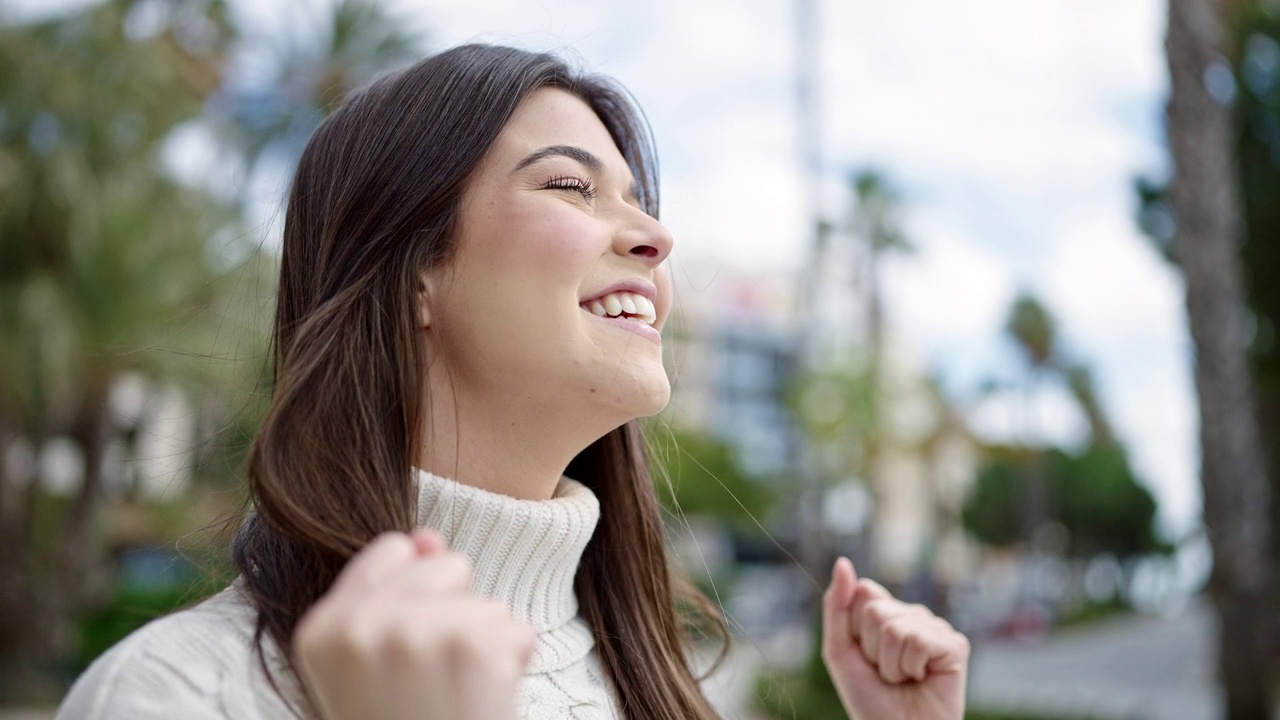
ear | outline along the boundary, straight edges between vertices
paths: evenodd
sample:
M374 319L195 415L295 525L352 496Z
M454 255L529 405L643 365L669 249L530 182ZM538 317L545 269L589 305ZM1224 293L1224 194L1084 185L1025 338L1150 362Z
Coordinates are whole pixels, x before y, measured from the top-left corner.
M416 298L416 303L419 327L425 329L430 327L432 319L431 306L432 288L433 284L432 279L426 272L419 276L418 287Z

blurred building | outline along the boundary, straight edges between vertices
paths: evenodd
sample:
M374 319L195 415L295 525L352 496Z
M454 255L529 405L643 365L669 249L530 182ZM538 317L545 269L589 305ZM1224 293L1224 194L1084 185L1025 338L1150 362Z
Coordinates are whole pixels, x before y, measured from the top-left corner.
M883 341L875 392L884 411L877 423L874 452L867 452L862 468L827 466L822 521L841 549L871 561L874 573L885 581L903 585L915 581L954 583L972 576L976 569L977 549L960 528L960 508L978 465L978 444L929 378L913 350L894 339ZM667 341L668 360L673 372L673 396L667 412L674 425L713 436L733 447L744 470L779 485L785 496L795 496L802 453L807 452L802 424L789 397L798 374L800 333L793 323L793 280L782 273L741 274L724 266L682 267L684 276L714 278L698 285L699 291L679 294ZM817 313L818 363L833 366L867 354L866 305L846 276L834 272L814 293L823 312ZM776 536L787 539L786 527Z

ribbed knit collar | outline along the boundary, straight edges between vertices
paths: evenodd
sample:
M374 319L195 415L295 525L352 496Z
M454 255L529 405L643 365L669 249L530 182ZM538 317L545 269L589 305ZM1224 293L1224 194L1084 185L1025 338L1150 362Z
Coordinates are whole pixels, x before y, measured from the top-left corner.
M505 602L516 619L529 624L542 633L557 629L576 616L578 607L572 584L582 555L601 515L598 500L589 488L564 476L549 501L523 500L477 488L418 470L418 525L440 531L452 550L464 553L473 565L473 591Z

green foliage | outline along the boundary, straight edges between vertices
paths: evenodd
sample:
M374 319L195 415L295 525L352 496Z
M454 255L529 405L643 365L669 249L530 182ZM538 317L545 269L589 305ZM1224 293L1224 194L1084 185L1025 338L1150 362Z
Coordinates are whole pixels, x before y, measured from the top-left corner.
M0 485L10 489L0 513L0 566L12 591L0 598L0 702L13 701L37 682L30 670L68 663L71 616L99 603L104 587L94 581L128 509L108 489L110 451L135 439L110 412L109 398L120 377L141 378L148 388L173 388L199 410L191 414L201 444L192 458L197 481L236 478L245 446L262 413L266 391L265 335L276 271L275 260L260 251L261 231L246 231L238 194L175 167L194 136L221 129L218 169L244 176L264 148L297 143L327 107L385 65L419 55L413 33L367 0L338 0L318 23L299 23L290 42L266 43L281 59L279 71L227 79L231 50L244 46L223 0L103 0L40 22L0 25L0 457L16 442L41 450L50 438L69 438L81 453L86 481L69 497L48 495L40 478L13 482L5 474L12 463L0 463ZM86 625L91 649L173 603L172 598L122 596ZM130 525L186 535L177 516ZM266 98L271 122L254 125L254 112Z
M1121 596L1117 595L1105 601L1088 601L1055 618L1054 622L1055 628L1062 629L1089 625L1099 621L1133 613L1132 609Z
M164 144L178 126L201 113L203 100L219 83L218 64L229 32L211 3L176 3L173 25L147 39L129 39L125 30L132 3L116 0L71 17L37 25L0 28L0 69L0 107L5 108L0 130L0 292L0 370L4 392L0 402L28 430L57 419L59 399L70 407L97 393L117 373L134 369L157 375L173 374L180 351L196 352L210 324L192 321L214 302L212 274L204 261L205 239L233 220L228 208L166 174L159 165ZM175 40L183 31L198 34L202 41L184 44Z
M763 522L775 499L773 491L744 472L728 445L707 436L686 431L660 429L652 434L651 455L654 465L655 483L661 504L673 513L711 516L742 530L755 530L757 522Z
M874 253L888 252L913 253L915 248L902 230L901 211L901 200L897 191L882 173L874 169L864 169L854 173L850 179L850 188L855 201L855 211L850 220L850 230L867 242Z
M1076 715L1028 715L1021 712L991 712L980 710L969 710L964 713L965 720L1092 720L1087 717Z
M1236 149L1235 158L1244 209L1244 237L1240 249L1240 265L1243 272L1247 307L1253 327L1249 348L1260 434L1267 455L1273 527L1280 528L1280 444L1265 439L1280 437L1280 284L1275 281L1280 274L1280 61L1280 16L1265 3L1234 3L1225 12L1232 29L1237 88L1234 112ZM1171 247L1177 220L1169 204L1167 183L1143 177L1135 180L1135 192L1139 201L1138 224L1168 261L1173 262ZM1280 567L1280 532L1272 532L1274 564Z
M1027 355L1032 367L1040 368L1050 364L1058 354L1056 334L1056 323L1045 307L1033 296L1023 294L1015 299L1005 328Z
M264 66L257 77L243 78L219 97L216 112L225 122L219 128L227 140L242 151L247 176L261 160L293 167L312 131L349 93L389 68L409 64L425 55L425 40L406 20L391 13L378 0L333 0L294 8L299 21L276 36L255 41L259 52L256 58Z
M876 390L870 367L850 363L848 367L810 373L800 379L789 394L788 401L808 434L820 442L840 441L852 437L870 437L877 427Z
M815 647L804 667L794 674L765 675L756 681L755 696L757 706L770 717L780 720L803 719L848 718L821 657L821 647L815 642ZM821 638L821 618L814 622L813 637Z
M1235 19L1236 40L1241 51L1237 68L1240 84L1236 110L1237 161L1244 205L1246 238L1240 249L1248 305L1256 327L1249 350L1254 376L1261 438L1280 438L1280 316L1280 236L1280 63L1275 59L1280 51L1280 16L1258 5L1242 3ZM1280 528L1280 450L1274 440L1262 444L1268 456L1268 475L1272 491L1272 528ZM1274 565L1280 568L1280 530L1272 531Z
M962 521L966 530L985 545L1005 547L1027 540L1024 522L1032 473L1040 473L1048 495L1048 518L1065 526L1069 535L1068 553L1077 557L1090 557L1107 552L1121 558L1168 549L1154 534L1156 503L1150 491L1137 481L1123 449L1114 445L1093 445L1076 454L1057 449L1037 450L1013 448L991 448L988 460L979 473L962 510Z
M77 625L78 647L73 666L75 672L80 673L99 656L136 629L155 619L203 600L221 589L222 584L203 578L195 581L173 586L150 589L123 586L117 587L107 603L81 617Z
M1102 553L1111 553L1121 558L1163 549L1153 530L1157 505L1150 491L1137 481L1123 449L1117 446L1091 446L1078 455L1051 450L1047 467L1049 483L1055 518L1067 528L1070 534L1070 553L1080 557L1089 557Z
M979 471L962 510L962 523L967 531L984 544L995 547L1008 547L1014 545L1021 537L1020 515L1025 499L1026 479L1022 467L1008 459L990 461Z

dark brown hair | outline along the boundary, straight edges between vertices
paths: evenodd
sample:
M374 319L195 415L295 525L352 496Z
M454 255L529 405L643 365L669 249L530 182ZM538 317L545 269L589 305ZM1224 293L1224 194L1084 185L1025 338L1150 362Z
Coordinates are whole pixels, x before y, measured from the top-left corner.
M385 77L349 97L316 131L302 155L288 202L273 340L274 386L270 408L250 452L247 471L253 512L235 537L232 556L258 612L256 641L269 634L289 657L294 628L301 615L324 594L348 559L379 533L414 528L416 507L413 478L424 417L424 358L414 304L422 270L451 259L461 196L473 173L519 104L536 88L557 86L583 99L603 121L635 176L642 206L655 218L658 213L656 161L647 127L627 95L605 78L578 74L554 56L492 46L466 44ZM590 487L600 499L602 518L575 578L581 612L594 631L601 662L626 718L683 720L715 717L689 667L677 593L723 630L712 605L669 571L661 523L640 426L634 420L605 435L574 459L565 473Z

